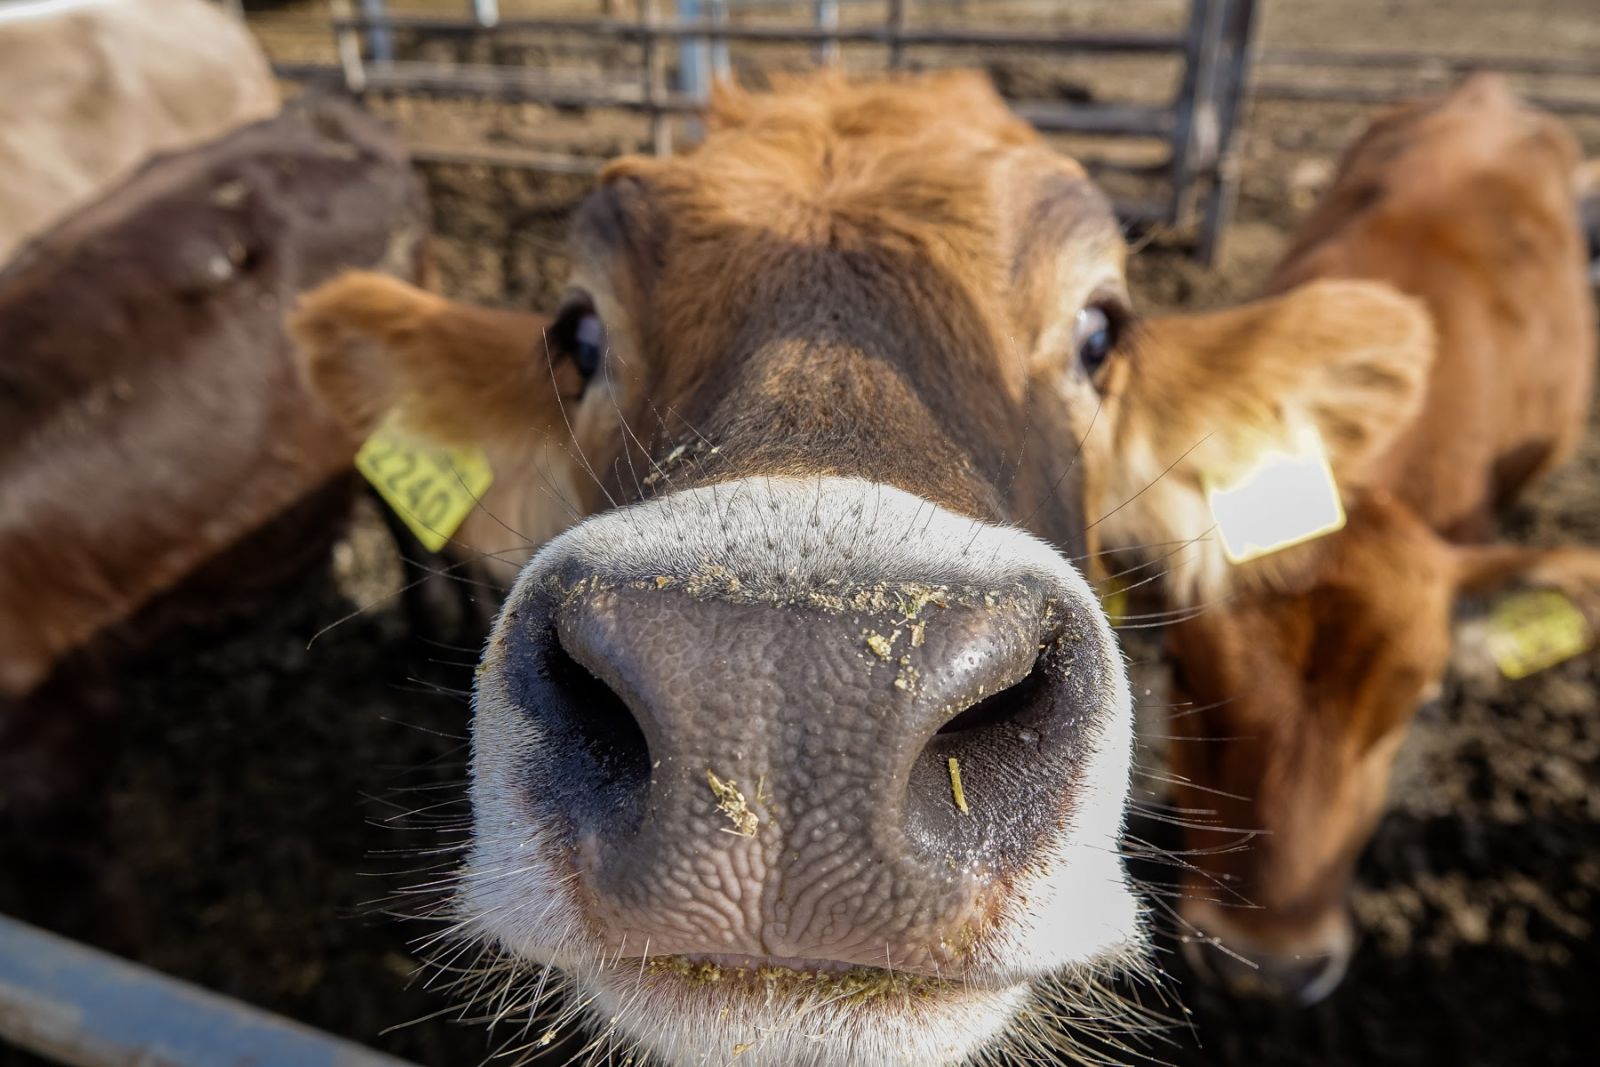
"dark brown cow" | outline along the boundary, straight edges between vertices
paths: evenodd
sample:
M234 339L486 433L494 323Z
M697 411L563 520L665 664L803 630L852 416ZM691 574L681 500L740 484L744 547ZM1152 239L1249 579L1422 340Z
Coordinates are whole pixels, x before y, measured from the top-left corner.
M94 731L80 663L47 683L54 668L234 547L244 546L229 568L206 572L206 588L220 603L247 588L261 593L328 542L328 507L301 503L323 486L322 505L346 500L350 440L303 385L280 320L295 294L354 264L414 276L425 215L420 189L401 150L357 110L329 101L296 108L210 145L155 160L130 180L27 247L0 276L0 782L10 816L50 802L76 777L94 773L75 747ZM305 510L286 537L271 537L267 524L297 507Z
M40 233L126 178L153 154L201 144L242 125L270 117L279 110L279 92L268 61L242 21L207 0L14 0L0 5L0 175L0 264L27 238Z
M1214 811L1228 833L1195 830L1187 835L1196 855L1182 912L1195 927L1260 967L1258 977L1309 1002L1329 992L1341 977L1354 940L1345 902L1356 858L1382 812L1390 767L1414 710L1437 688L1451 653L1452 610L1459 597L1523 586L1552 586L1568 593L1593 624L1600 623L1600 554L1586 549L1525 549L1487 544L1499 512L1534 480L1569 455L1583 431L1595 369L1595 316L1573 188L1576 145L1558 122L1515 101L1497 78L1479 77L1442 100L1406 106L1383 117L1348 151L1326 198L1299 231L1267 289L1281 294L1326 278L1382 280L1425 301L1437 332L1437 353L1418 406L1384 413L1363 459L1342 475L1349 525L1336 534L1230 570L1210 544L1173 586L1183 602L1205 601L1207 610L1169 630L1178 705L1173 756L1179 806ZM1172 425L1169 449L1203 438L1210 425ZM1204 533L1204 524L1167 530L1173 541ZM1244 372L1224 357L1212 372L1224 377ZM1262 831L1246 848L1235 848L1241 828ZM1239 971L1236 959L1216 954L1221 967ZM1355 384L1330 379L1330 391Z
M1132 726L1123 664L1096 600L1071 560L1093 550L1082 485L1119 460L1076 455L1125 350L1124 245L1105 201L1077 164L1054 153L974 75L952 74L856 85L821 77L768 94L719 93L702 146L674 160L627 159L612 165L578 215L569 295L554 320L469 309L394 283L353 274L308 297L294 325L314 382L359 432L388 411L444 443L482 446L499 474L463 547L521 552L565 526L520 572L479 669L474 730L474 835L459 894L462 935L492 944L515 966L561 968L612 1041L645 1047L669 1064L954 1064L1017 1033L1053 1034L1030 1006L1041 989L1082 997L1093 975L1128 959L1139 942L1135 905L1117 859ZM1340 282L1293 295L1289 315L1250 310L1261 330L1231 339L1262 361L1275 345L1299 346L1358 385L1309 417L1345 418L1387 402L1427 359L1427 325L1418 306L1382 287ZM1293 370L1234 388L1257 411L1304 401L1275 391L1310 374Z

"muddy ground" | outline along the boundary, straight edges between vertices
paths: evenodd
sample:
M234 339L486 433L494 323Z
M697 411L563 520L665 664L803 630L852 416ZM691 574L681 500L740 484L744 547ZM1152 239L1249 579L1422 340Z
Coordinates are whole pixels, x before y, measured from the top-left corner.
M395 899L402 887L437 879L461 819L467 713L458 689L469 683L473 650L419 637L393 596L401 561L384 524L367 504L325 564L242 623L194 629L120 671L114 762L93 790L110 812L105 846L70 886L43 885L5 859L24 843L0 838L0 910L55 926L187 979L433 1067L474 1065L495 1047L479 1028L434 1015L448 1002L418 980L416 940L433 927L395 914L422 911L431 894ZM1600 789L1600 654L1514 684L1455 684L1412 730L1396 776L1394 804L1363 861L1356 903L1363 944L1343 988L1308 1012L1230 1001L1194 981L1174 953L1165 955L1171 989L1191 1013L1149 1052L1175 1064L1591 1064L1600 1048ZM1137 256L1131 275L1146 308L1204 306L1248 294L1328 175L1331 157L1365 122L1362 108L1262 103L1247 117L1241 207L1220 266L1204 270L1158 239ZM547 306L561 285L564 225L587 180L476 166L424 165L434 204L441 286L454 295L521 306ZM1510 4L1364 1L1358 4L1269 3L1263 35L1270 44L1398 44L1528 52L1600 48L1600 13L1585 1ZM1534 493L1508 520L1512 537L1600 544L1600 431L1574 462ZM512 141L558 122L563 140L594 132L604 153L627 147L638 132L571 113L472 116L468 108L379 101L387 113L439 136L488 123ZM1069 98L1087 81L1036 63L1001 69L1007 78ZM1175 5L1143 2L1090 8L1168 19ZM1600 121L1577 125L1590 154L1600 154ZM0 1047L0 1065L36 1062Z

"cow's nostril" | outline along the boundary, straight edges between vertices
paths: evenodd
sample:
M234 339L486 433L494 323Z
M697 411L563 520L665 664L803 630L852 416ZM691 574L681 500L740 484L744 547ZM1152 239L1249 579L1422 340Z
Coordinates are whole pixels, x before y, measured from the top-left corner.
M567 652L553 629L536 642L535 689L522 702L524 713L540 727L550 772L547 780L568 795L555 799L582 830L601 826L613 831L638 821L651 776L651 758L648 743L634 715L620 695Z
M963 747L982 743L988 732L1017 727L1036 704L1043 676L1036 666L1023 680L984 699L956 715L939 728L937 735L960 735L952 741Z
M569 732L572 742L583 747L591 760L606 771L608 777L647 778L649 769L648 743L632 712L625 703L608 685L571 657L557 641L553 641L547 664L548 676L560 699L558 703L569 719Z
M1094 682L1099 674L1074 642L1051 639L1019 680L960 709L937 728L914 761L907 786L906 833L923 855L949 870L975 866L992 871L1012 869L1036 860L1040 844L1060 832L1064 799L1072 796L1084 754L1084 727L1094 703Z

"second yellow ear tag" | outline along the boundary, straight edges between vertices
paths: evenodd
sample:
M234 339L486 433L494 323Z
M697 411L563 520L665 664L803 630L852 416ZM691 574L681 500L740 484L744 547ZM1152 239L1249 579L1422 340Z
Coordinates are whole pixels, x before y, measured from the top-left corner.
M370 436L357 453L356 466L429 552L440 550L474 508L494 477L481 449L441 447L396 428L391 422L383 425Z
M1290 448L1265 450L1247 471L1225 483L1204 479L1204 489L1227 559L1237 565L1342 529L1347 519L1321 436L1309 426L1296 434Z
M1495 605L1490 617L1487 635L1488 650L1502 674L1511 679L1523 678L1587 651L1594 644L1594 635L1585 616L1565 595L1555 590L1543 589L1513 595Z

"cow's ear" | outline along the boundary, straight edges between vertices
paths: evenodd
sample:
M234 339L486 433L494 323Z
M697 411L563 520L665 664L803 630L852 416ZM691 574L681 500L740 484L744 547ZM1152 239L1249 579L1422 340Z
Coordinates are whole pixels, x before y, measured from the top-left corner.
M1280 295L1228 310L1147 320L1132 339L1127 356L1111 367L1104 385L1109 433L1090 435L1091 447L1103 456L1093 465L1102 537L1112 546L1165 545L1168 552L1195 543L1178 591L1218 593L1227 585L1228 571L1219 551L1206 542L1214 523L1205 497L1206 482L1230 483L1272 449L1294 449L1309 426L1319 433L1340 486L1354 488L1367 482L1371 466L1420 408L1434 349L1431 321L1423 304L1382 284L1354 281L1317 281Z
M550 345L550 319L536 315L482 308L449 301L388 276L366 272L349 272L304 295L287 321L310 385L357 438L365 437L391 411L410 428L446 445L481 445L525 439L530 432L549 432L560 418L560 404L581 396L585 380L578 361Z

